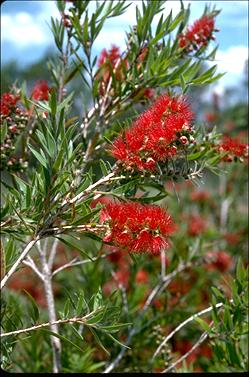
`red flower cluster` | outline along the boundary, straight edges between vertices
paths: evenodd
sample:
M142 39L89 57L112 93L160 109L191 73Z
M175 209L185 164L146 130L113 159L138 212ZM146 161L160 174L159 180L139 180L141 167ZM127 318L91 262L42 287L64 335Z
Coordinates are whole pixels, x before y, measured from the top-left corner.
M118 46L112 45L108 52L106 49L104 49L102 50L99 57L98 62L98 67L100 67L104 64L109 61L111 63L112 67L114 67L120 57L120 51Z
M216 122L215 121L217 118L217 114L213 112L206 112L204 115L205 120L210 123Z
M108 295L114 290L121 285L127 289L128 289L129 285L130 269L130 265L126 254L124 254L120 248L108 245L105 245L105 248L108 252L113 251L107 257L107 259L113 263L117 268L111 279L106 282L103 287L103 290L106 295Z
M43 100L47 101L50 89L46 81L44 80L40 80L40 81L36 83L32 91L32 95L31 96L33 100L39 101L43 101Z
M209 192L207 191L196 190L191 193L191 200L195 202L199 202L202 203L207 202L209 201L211 197Z
M105 85L109 80L111 76L110 68L109 64L111 64L113 71L115 68L115 79L120 81L122 79L123 75L122 62L124 63L127 68L128 61L122 59L119 47L112 45L110 49L109 50L103 49L100 54L98 61L98 67L102 69L96 77L101 79L101 83L100 90L101 94L103 95L105 91Z
M118 136L115 140L111 151L112 155L128 170L154 170L157 162L162 161L175 155L177 151L177 145L183 145L188 143L191 138L190 133L191 129L191 122L193 119L193 114L190 109L189 105L183 97L175 97L171 98L168 94L164 94L157 99L148 110L143 113L132 125L131 127L124 131L123 135Z
M148 272L146 270L142 269L141 269L137 271L135 278L136 283L139 284L146 284L148 282L149 278Z
M9 93L5 93L1 96L0 105L1 109L0 111L1 115L6 116L8 116L10 113L15 107L17 102L20 98L19 96Z
M221 152L229 152L227 153L229 154L224 157L223 156L223 161L225 161L229 162L233 161L234 157L243 158L243 157L247 158L248 156L248 144L242 143L239 138L232 138L228 136L224 136L219 148L220 153Z
M148 252L152 253L154 255L158 254L162 248L168 247L168 236L172 234L176 228L169 214L165 210L158 206L154 205L145 205L134 202L110 202L102 210L101 217L101 221L105 221L109 223L110 230L109 234L105 236L104 241L113 243L114 245L126 250L137 253Z
M218 29L214 29L214 17L210 15L205 15L194 22L194 24L188 27L185 33L179 34L179 47L188 50L186 51L191 51L194 49L199 49L207 45L210 39L215 40L215 36L213 34L214 31L219 31Z
M193 237L196 236L197 236L202 233L206 230L207 226L206 220L201 217L197 215L191 215L188 222L188 235Z
M206 252L206 256L207 262L205 267L209 270L211 271L215 270L219 270L221 272L225 272L232 268L233 264L233 262L232 258L227 252L223 251L212 251L207 253Z

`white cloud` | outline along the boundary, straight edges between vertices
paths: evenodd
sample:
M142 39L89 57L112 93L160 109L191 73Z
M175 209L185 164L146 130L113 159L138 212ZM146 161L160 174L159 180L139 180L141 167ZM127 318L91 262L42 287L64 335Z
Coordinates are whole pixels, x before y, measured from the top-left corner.
M2 23L2 29L1 38L2 42L11 42L15 44L17 48L21 48L29 46L30 44L37 45L41 45L47 42L46 34L40 24L39 24L33 19L31 17L28 13L22 12L11 16L7 14L3 15L1 19Z
M33 14L25 12L18 12L14 14L2 14L1 19L1 42L10 42L14 44L16 48L20 49L31 46L43 46L48 44L52 42L53 40L52 34L47 24L50 20L50 16L59 16L59 13L54 2L43 2L43 11L38 14Z
M215 84L214 88L217 93L223 94L226 87L233 86L237 86L241 81L243 77L245 70L245 63L248 57L248 48L244 46L233 46L223 51L217 51L215 64L216 63L218 67L217 71L220 73L226 72L226 74Z

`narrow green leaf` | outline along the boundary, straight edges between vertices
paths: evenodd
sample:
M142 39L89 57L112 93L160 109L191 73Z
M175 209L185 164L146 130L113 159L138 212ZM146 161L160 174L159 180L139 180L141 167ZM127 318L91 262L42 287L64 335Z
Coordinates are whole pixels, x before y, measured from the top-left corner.
M34 149L33 148L30 144L28 146L29 148L36 158L42 165L43 166L46 168L47 168L47 162L41 155L41 154Z
M93 262L95 261L83 250L77 245L74 243L63 238L56 236L57 240L58 239L66 245L71 248L76 249L82 254L84 255Z
M206 332L210 333L211 331L211 330L208 324L202 319L198 317L194 319L196 320L195 321L199 323L199 324Z
M38 306L37 305L34 299L28 291L24 289L21 289L24 291L28 298L31 303L32 307L32 311L33 313L31 314L32 316L33 321L35 324L38 319L40 315Z
M68 343L74 347L75 348L82 353L84 352L84 350L74 343L68 339L68 338L56 333L51 331L47 329L40 329L40 331L42 331L54 336Z
M89 326L88 328L92 333L93 334L95 339L100 347L108 354L106 355L110 355L109 351L106 349L100 339L96 330Z

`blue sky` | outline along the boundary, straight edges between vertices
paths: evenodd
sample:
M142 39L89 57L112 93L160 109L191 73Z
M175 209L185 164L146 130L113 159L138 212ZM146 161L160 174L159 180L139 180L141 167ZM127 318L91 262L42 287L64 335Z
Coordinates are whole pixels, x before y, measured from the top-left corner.
M49 28L50 16L59 17L59 13L57 9L54 1L37 1L29 0L25 1L21 0L17 1L8 0L1 4L1 48L2 64L15 59L21 66L32 63L39 59L49 48L54 46L52 34ZM217 19L216 25L221 31L215 34L219 47L216 57L218 66L218 72L228 72L216 85L217 92L222 92L226 86L232 85L236 83L240 80L248 53L248 3L246 0L242 1L184 1L185 5L191 3L191 15L190 22L200 17L202 14L205 4L215 5L217 9L223 9ZM141 5L141 1L130 1L131 5L125 14L117 18L112 19L107 22L103 31L95 42L95 53L99 53L102 48L108 47L113 43L119 45L121 49L125 47L125 31L129 31L129 25L135 24L135 5ZM172 9L174 14L178 13L180 6L180 1L175 0L173 1L168 0L166 3L165 15Z

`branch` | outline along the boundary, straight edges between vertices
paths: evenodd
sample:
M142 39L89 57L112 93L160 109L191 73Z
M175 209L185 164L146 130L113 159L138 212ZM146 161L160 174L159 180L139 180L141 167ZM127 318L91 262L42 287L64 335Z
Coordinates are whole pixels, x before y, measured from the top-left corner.
M171 332L163 341L158 347L152 357L152 362L155 358L159 353L162 348L178 331L187 324L192 321L196 318L205 314L213 310L213 306L211 306L195 314L188 318L178 326L177 325L176 329ZM223 306L225 304L221 303L217 303L215 306L215 308L219 308ZM230 300L231 303L234 300Z
M52 283L52 277L51 270L48 265L46 249L45 247L41 248L40 242L38 242L38 249L40 256L44 280L43 280L46 299L47 303L49 322L55 324L51 324L50 328L53 333L59 334L58 327L56 323L56 314L54 297ZM61 368L61 343L59 338L51 335L51 343L53 351L53 373L59 373ZM48 246L46 241L44 246Z
M11 332L5 333L0 334L1 339L3 337L15 335L19 335L19 334L37 330L42 328L49 327L56 325L71 323L86 323L86 319L93 314L95 313L93 312L90 313L83 317L75 317L68 319L61 319L56 321L44 323L42 324L33 326L28 328L17 330Z
M180 264L177 269L168 275L163 278L160 282L153 290L147 299L140 313L139 314L138 320L141 318L144 313L148 310L151 303L160 291L167 286L178 273L187 268L191 266L192 265L190 262L185 264ZM110 373L116 366L122 358L126 352L127 348L124 347L113 361L104 371L103 373ZM138 331L134 326L129 332L127 339L125 343L126 346L130 344L130 342L133 337Z
M204 342L208 336L208 333L206 332L204 332L200 337L198 340L189 351L182 356L175 362L170 366L161 372L159 373L168 373L170 371L177 365L188 357L194 350L200 346L200 344Z
M1 283L0 288L2 289L5 285L14 272L16 271L18 267L23 261L25 259L29 252L38 240L40 239L39 236L38 236L28 243L23 251L17 260L4 277L1 281Z
M54 260L56 255L58 243L59 243L59 241L56 237L56 239L54 239L51 251L49 256L48 263L49 270L51 271L51 270L53 266Z
M77 261L77 257L72 260L66 264L60 267L53 272L52 276L53 276L65 269L69 267L72 267L82 265L93 261L97 261L97 260L105 258L110 255L114 254L119 250L115 250L111 252L97 257L94 257L90 260L88 259L80 261Z
M23 264L24 264L31 268L42 281L44 281L44 277L43 275L36 265L33 259L29 256L27 256L26 259L23 260Z

